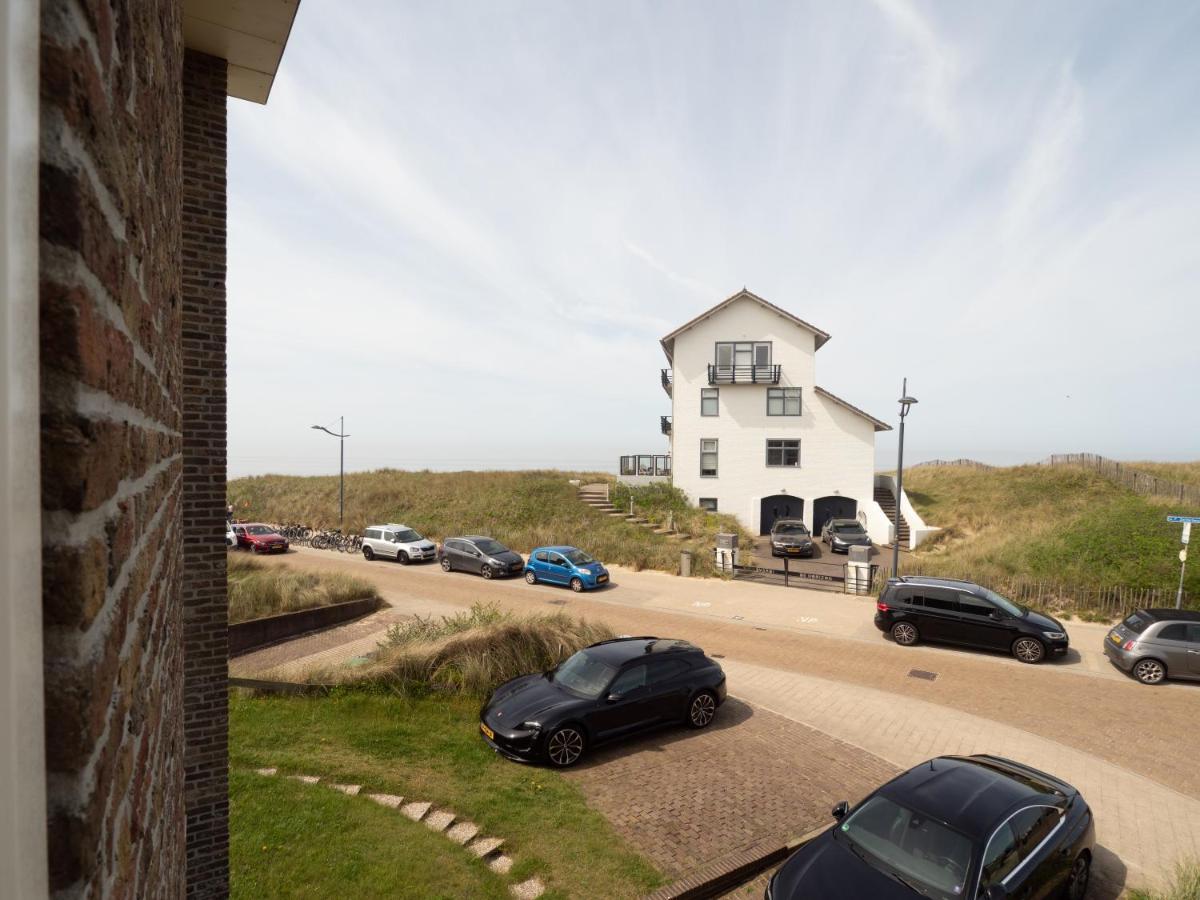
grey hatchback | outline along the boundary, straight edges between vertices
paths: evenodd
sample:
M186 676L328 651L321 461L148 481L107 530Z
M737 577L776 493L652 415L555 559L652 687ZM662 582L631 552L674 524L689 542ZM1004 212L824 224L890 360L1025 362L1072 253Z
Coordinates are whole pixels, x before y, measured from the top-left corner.
M1200 680L1200 612L1160 608L1138 609L1109 632L1104 640L1104 652L1113 663L1145 684L1158 684L1169 678Z
M524 561L521 556L490 537L475 535L445 538L439 552L440 563L443 570L447 572L458 570L481 574L486 580L494 577L520 575L524 570Z

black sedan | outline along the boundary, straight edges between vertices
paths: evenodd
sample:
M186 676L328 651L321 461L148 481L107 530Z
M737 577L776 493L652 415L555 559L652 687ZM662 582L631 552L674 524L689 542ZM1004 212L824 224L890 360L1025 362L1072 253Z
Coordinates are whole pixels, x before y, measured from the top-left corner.
M1072 900L1080 900L1087 891L1095 837L1091 810L1075 788L1045 773L1000 757L982 755L967 757L940 757L919 765L886 784L851 810L844 801L832 810L836 824L799 848L778 870L766 888L766 900L788 900L837 898L872 900L911 900L919 896L943 900L994 900L1064 896Z
M868 534L862 524L853 519L831 519L825 524L821 535L822 541L828 544L832 552L848 553L850 547L856 546L871 547L872 543Z
M440 566L447 572L458 570L479 574L487 580L494 577L520 575L524 569L524 561L521 556L490 537L475 535L460 537L449 537L444 540L439 551Z
M770 536L772 555L777 557L782 556L812 557L814 548L811 534L802 520L794 519L782 519L776 521L771 528Z
M710 725L726 695L725 675L719 664L687 641L649 637L623 637L597 643L575 653L557 667L541 674L522 676L499 687L480 712L480 732L491 747L508 758L523 762L544 761L559 768L575 764L590 747L663 724L684 724L696 730Z

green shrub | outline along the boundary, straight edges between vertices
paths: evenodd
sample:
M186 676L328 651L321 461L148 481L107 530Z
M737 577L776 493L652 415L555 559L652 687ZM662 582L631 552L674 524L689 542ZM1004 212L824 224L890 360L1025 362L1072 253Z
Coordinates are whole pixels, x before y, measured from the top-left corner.
M1128 900L1200 900L1200 861L1190 861L1177 865L1171 884L1163 891L1150 891L1139 889L1133 889L1128 892Z
M278 566L268 566L246 555L238 553L228 557L229 622L235 623L268 616L377 596L374 586L364 580L337 573L321 574L302 572Z

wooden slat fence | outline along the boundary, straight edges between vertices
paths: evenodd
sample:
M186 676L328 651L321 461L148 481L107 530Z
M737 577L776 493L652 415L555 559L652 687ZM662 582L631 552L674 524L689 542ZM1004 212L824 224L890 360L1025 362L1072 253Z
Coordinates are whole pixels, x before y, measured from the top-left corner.
M1041 465L1080 467L1092 470L1129 488L1139 494L1169 498L1191 507L1200 506L1200 486L1165 479L1096 454L1083 453L1053 455Z

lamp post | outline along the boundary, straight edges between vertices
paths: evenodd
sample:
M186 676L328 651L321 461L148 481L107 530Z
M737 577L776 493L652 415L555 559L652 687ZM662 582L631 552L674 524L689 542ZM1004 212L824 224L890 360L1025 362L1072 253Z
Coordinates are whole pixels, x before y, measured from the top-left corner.
M340 447L339 470L339 530L344 526L344 439L350 435L344 433L344 417L339 417L339 432L334 432L321 425L312 425L312 429L322 431L335 437L339 438Z
M899 401L900 409L899 441L895 506L895 514L893 546L892 577L899 577L899 550L903 465L903 458L905 419L911 406L919 402L914 398L909 396L907 392L907 379L903 379L902 396Z

